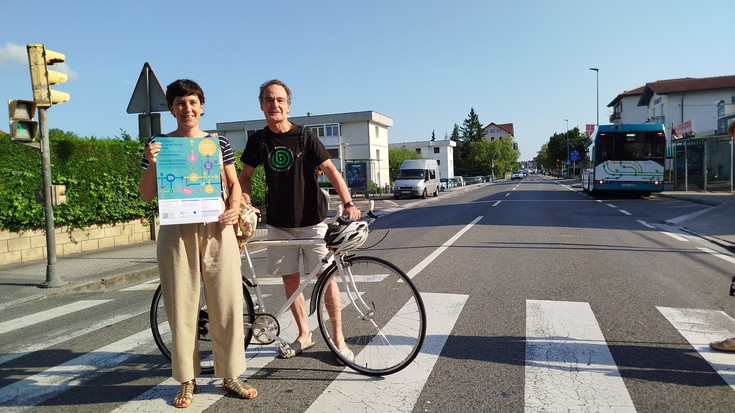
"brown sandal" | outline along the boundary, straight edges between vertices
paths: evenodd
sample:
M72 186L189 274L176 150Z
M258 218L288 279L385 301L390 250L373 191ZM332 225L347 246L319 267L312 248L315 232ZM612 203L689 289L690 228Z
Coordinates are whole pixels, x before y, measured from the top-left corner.
M179 389L176 394L173 400L173 406L180 408L186 408L190 406L193 402L193 394L196 389L196 384L194 379L190 380L191 381L181 383ZM178 400L184 401L177 404L176 401Z
M258 395L258 391L253 387L247 384L242 380L238 378L225 378L224 381L223 386L226 390L231 391L238 395L241 399L253 399Z

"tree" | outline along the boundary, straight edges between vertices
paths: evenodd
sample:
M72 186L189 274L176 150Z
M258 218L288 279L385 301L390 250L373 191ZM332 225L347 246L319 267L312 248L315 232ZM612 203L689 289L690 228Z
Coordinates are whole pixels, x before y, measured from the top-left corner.
M474 147L470 143L485 141L482 131L482 126L476 113L472 107L467 119L464 120L462 128L456 129L458 134L457 149L454 153L454 157L455 169L459 175L470 175L478 168L477 163L481 155L472 153ZM480 150L481 145L474 145L475 150Z
M432 132L431 141L435 141L436 137L435 139L435 130L432 130Z
M463 126L460 130L462 134L461 137L464 142L481 141L484 137L482 131L483 127L479 120L478 116L474 110L472 107L467 119L463 122Z
M399 148L389 148L388 156L389 166L389 176L393 182L398 174L398 172L403 161L410 159L421 159L421 156L413 150L403 147Z
M458 125L456 124L455 123L450 137L450 140L454 141L458 145L461 143L460 130Z

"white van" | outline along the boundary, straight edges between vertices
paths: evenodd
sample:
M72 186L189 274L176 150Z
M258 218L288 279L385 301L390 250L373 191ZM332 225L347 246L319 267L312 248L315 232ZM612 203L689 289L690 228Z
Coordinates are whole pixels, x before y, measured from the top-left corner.
M421 160L405 160L401 165L398 175L394 184L394 198L397 199L401 196L418 196L425 198L430 194L438 197L440 190L440 174L438 162L434 160L419 159Z

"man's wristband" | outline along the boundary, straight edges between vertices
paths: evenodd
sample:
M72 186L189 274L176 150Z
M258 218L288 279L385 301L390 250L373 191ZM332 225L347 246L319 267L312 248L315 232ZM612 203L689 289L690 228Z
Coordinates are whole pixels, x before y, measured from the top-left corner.
M356 206L354 202L355 201L351 201L344 203L343 207L346 209L346 208L350 207L354 207Z

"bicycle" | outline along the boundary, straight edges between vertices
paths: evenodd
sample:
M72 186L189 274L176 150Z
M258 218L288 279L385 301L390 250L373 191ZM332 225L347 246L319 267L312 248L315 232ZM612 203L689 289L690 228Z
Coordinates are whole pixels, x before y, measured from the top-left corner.
M337 226L331 225L325 238L329 252L301 283L299 287L274 314L268 313L251 257L249 248L277 245L310 245L325 241L310 239L266 240L251 240L240 254L246 259L249 276L242 276L244 298L243 309L245 328L244 350L249 344L266 345L274 343L279 347L290 345L279 336L281 330L279 320L299 294L316 278L316 283L311 294L309 315L317 311L318 326L327 345L341 363L362 374L377 376L393 374L407 367L418 355L426 335L426 312L419 292L409 277L395 265L381 258L349 254L364 243L369 232L368 226L380 216L373 213L371 201L370 210L363 219L355 221L336 220ZM170 361L170 334L163 304L162 292L160 285L154 294L150 314L151 327L156 344L164 356ZM332 309L328 308L326 295L332 279L337 281L341 306L342 334L354 358L349 357L338 350L331 337L335 335L329 317ZM211 374L214 370L207 308L201 293L198 326L198 342L203 374ZM318 275L324 264L328 264L322 275ZM249 290L254 289L255 302Z

